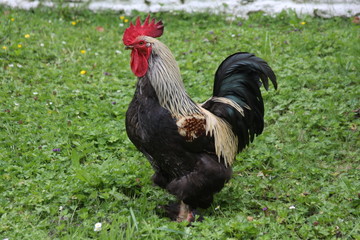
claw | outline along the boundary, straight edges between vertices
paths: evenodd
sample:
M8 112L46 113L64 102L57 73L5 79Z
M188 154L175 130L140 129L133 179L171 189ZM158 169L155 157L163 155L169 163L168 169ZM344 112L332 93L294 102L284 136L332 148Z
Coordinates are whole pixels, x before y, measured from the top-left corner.
M169 217L172 221L174 221L181 222L186 221L190 224L193 222L198 221L202 221L203 219L202 215L196 216L198 215L196 209L191 210L191 207L183 202L182 200L180 203L175 203L167 205L162 205L157 207L158 214Z
M195 213L193 212L189 212L187 217L186 220L190 223L195 221Z
M178 216L176 220L178 221L176 222L181 222L185 220L188 220L189 214L191 214L191 212L189 206L182 201L181 200L179 212Z

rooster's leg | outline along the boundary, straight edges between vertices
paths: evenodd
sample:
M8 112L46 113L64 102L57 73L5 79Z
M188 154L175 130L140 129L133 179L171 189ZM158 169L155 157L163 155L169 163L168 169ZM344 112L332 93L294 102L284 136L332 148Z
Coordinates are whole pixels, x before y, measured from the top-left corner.
M189 222L193 222L195 219L194 220L194 215L189 206L182 201L181 200L179 212L178 216L176 220L179 222L186 220Z

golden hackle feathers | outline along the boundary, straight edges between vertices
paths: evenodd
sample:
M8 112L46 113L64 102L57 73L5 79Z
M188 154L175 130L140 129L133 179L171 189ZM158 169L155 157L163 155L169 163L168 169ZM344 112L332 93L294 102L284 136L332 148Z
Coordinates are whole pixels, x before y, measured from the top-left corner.
M201 114L199 107L192 101L186 92L177 62L171 52L166 45L156 39L149 37L141 38L152 45L152 54L149 60L149 69L147 75L158 97L159 102L161 106L169 110L174 117L178 118L182 116L190 116L196 114Z
M234 133L231 128L231 127L227 122L220 118L203 108L202 108L206 121L206 134L210 136L214 137L215 152L218 157L219 161L223 158L224 160L225 166L231 166L237 154L238 138Z

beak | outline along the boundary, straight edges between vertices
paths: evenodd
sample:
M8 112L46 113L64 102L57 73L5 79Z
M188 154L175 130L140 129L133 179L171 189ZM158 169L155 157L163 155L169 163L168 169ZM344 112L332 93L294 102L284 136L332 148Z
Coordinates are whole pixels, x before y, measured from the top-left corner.
M133 48L133 46L129 45L130 46L125 46L125 50L132 50Z

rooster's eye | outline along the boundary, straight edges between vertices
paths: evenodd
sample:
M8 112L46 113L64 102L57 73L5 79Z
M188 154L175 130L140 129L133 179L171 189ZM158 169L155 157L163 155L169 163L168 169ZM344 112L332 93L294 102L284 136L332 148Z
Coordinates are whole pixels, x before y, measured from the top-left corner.
M143 45L144 43L145 42L141 41L140 40L139 45Z

